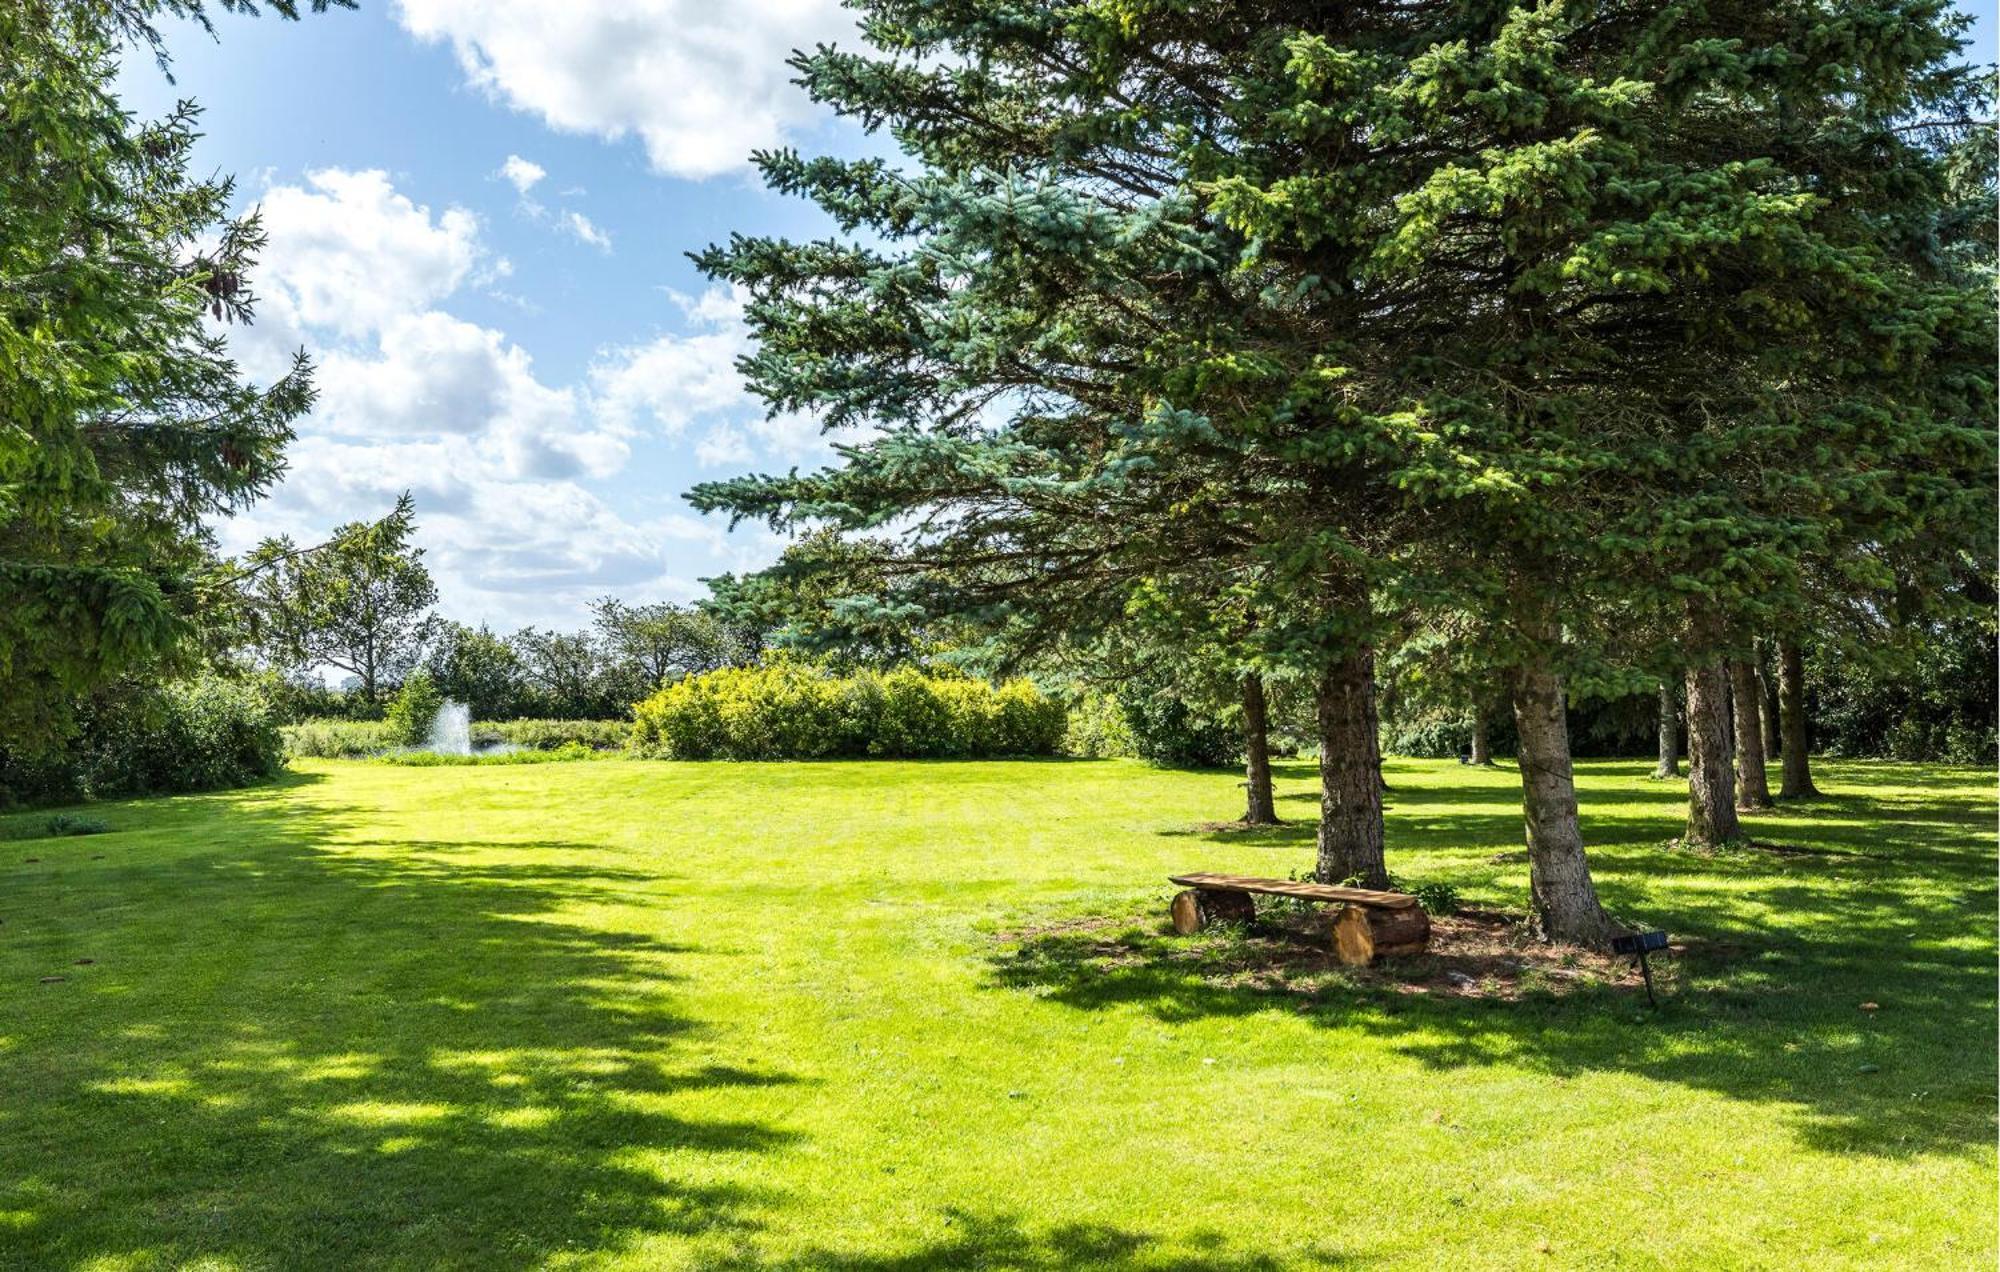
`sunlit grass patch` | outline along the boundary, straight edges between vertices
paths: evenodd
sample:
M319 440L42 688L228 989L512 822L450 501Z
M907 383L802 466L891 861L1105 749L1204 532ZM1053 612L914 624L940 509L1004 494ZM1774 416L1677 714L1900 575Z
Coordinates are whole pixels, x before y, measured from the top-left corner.
M1827 764L1828 798L1749 817L1753 836L1814 853L1674 851L1685 793L1636 762L1580 765L1585 833L1607 905L1673 936L1656 1014L1623 963L1518 946L1506 920L1526 907L1516 774L1397 759L1388 764L1390 865L1406 882L1456 887L1465 929L1425 959L1354 972L1279 923L1176 939L1163 930L1171 874L1206 868L1283 877L1312 865L1312 765L1280 765L1281 828L1205 832L1240 801L1236 773L1169 773L1126 762L687 764L613 760L547 767L312 761L269 789L105 806L114 836L0 857L0 1203L0 1267L484 1267L922 1269L1643 1266L1991 1267L1995 1066L1992 795L1986 774Z

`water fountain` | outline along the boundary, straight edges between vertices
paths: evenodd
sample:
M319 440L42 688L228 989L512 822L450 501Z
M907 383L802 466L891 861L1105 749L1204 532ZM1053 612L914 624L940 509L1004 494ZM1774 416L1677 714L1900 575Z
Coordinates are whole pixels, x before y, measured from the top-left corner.
M470 711L466 704L447 700L435 714L424 749L438 754L473 755L470 726Z

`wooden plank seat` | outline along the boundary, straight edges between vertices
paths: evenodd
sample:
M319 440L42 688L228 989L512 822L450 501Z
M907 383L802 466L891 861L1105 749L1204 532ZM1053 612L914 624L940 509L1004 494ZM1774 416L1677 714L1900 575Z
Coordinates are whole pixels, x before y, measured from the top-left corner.
M1416 897L1404 893L1210 872L1196 872L1169 877L1184 888L1171 902L1170 915L1175 932L1188 936L1215 922L1251 922L1255 916L1254 895L1260 894L1339 904L1327 923L1327 935L1336 956L1346 965L1365 966L1378 957L1421 953L1427 948L1430 922Z

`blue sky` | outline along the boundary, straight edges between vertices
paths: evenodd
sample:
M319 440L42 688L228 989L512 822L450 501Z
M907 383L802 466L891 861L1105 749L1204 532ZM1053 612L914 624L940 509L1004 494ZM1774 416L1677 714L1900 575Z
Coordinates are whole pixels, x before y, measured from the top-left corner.
M153 116L182 94L206 107L199 164L238 176L242 204L262 206L273 243L255 278L261 317L232 340L251 369L273 374L289 349L305 345L320 363L321 404L302 428L291 475L271 499L217 529L228 550L271 532L316 540L337 522L379 515L404 488L417 497L420 534L449 616L499 627L579 625L591 597L690 599L702 576L765 564L781 545L765 531L697 517L679 496L693 482L734 472L810 466L829 454L810 419L768 420L737 384L731 363L746 347L731 295L703 280L684 255L733 232L814 235L830 229L806 203L764 192L744 163L751 147L778 144L846 154L876 144L815 111L788 79L786 52L820 39L852 40L850 21L834 0L363 0L361 10L309 16L300 23L217 15L218 43L185 25L167 29L177 82L169 85L146 58L132 57L120 87L129 108ZM1980 12L1972 57L1993 61L1994 20Z
M808 204L764 192L744 163L751 147L782 143L848 153L872 143L810 107L782 64L790 47L851 30L833 0L504 4L481 0L363 0L363 9L285 21L217 15L218 42L186 24L168 29L175 84L140 56L129 59L120 87L128 107L151 116L183 94L205 107L199 165L237 175L243 205L261 205L273 242L255 276L260 320L231 339L252 370L272 374L288 350L304 344L318 361L322 401L295 447L292 472L276 495L217 529L231 551L273 532L313 540L339 521L379 515L404 488L416 494L420 531L448 615L497 627L578 625L592 596L691 598L706 575L765 564L780 546L766 531L697 517L680 496L695 480L816 463L829 453L810 420L765 421L759 405L741 393L731 363L745 346L730 294L703 280L684 254L736 231L808 235L829 229Z

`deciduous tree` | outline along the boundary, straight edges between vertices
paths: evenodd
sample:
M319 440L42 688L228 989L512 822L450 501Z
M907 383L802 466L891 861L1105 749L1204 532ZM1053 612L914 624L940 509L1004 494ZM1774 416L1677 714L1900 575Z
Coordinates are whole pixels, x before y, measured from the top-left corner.
M261 640L270 661L284 669L337 668L358 677L361 694L371 705L420 660L434 623L437 588L422 560L423 550L408 543L414 527L406 502L396 515L377 523L354 522L337 528L325 546L302 550L287 536L264 540L245 558L245 592L260 618Z

